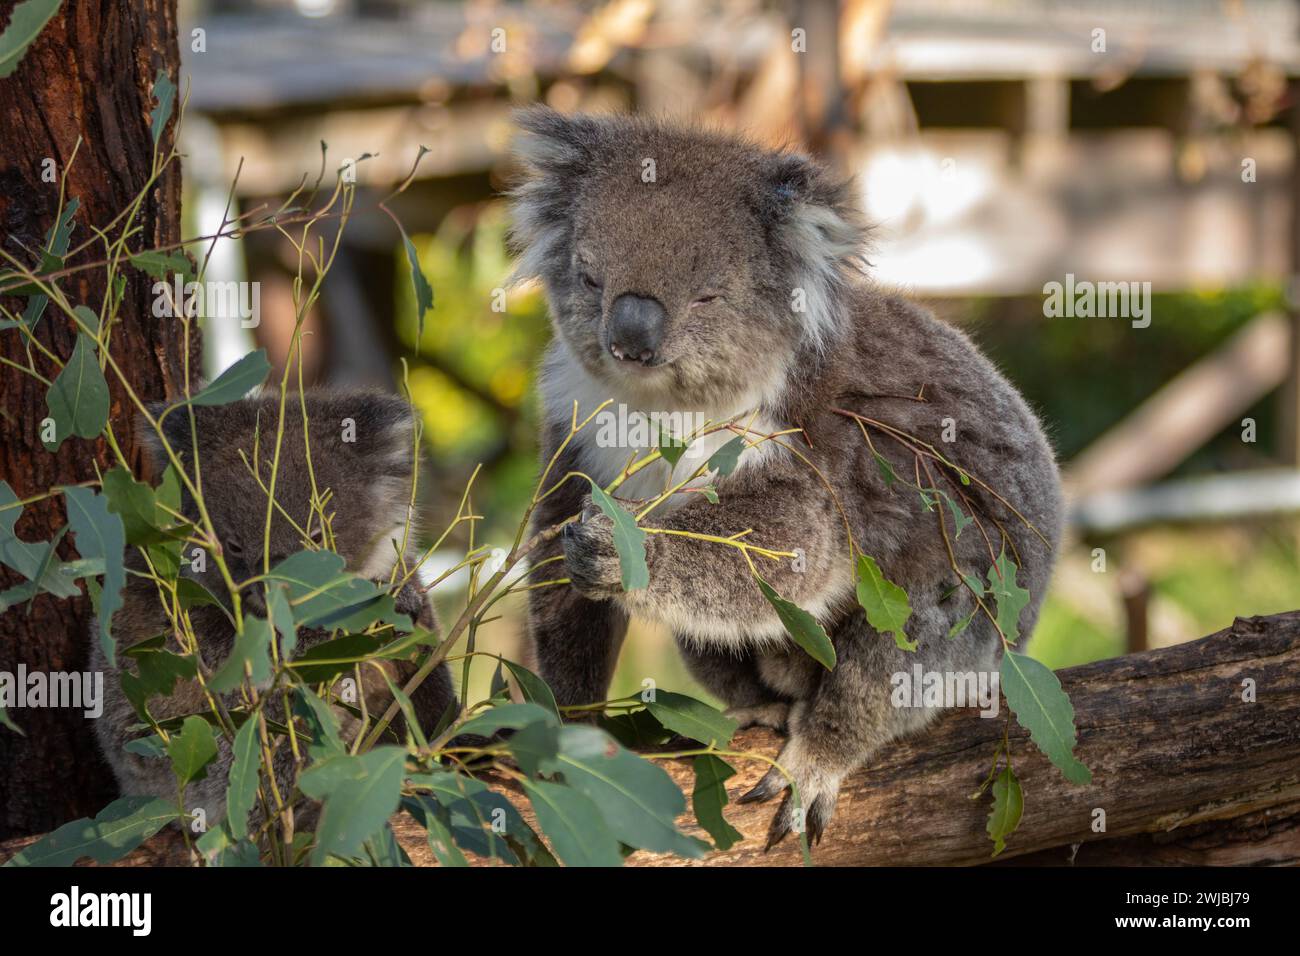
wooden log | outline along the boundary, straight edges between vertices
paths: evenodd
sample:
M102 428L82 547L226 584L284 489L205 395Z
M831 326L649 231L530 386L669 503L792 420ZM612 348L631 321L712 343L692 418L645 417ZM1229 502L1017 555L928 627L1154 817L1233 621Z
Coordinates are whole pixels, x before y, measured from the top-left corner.
M1024 816L998 863L1034 865L1088 865L1263 864L1300 862L1300 613L1236 620L1231 627L1195 642L1065 669L1058 674L1074 705L1079 738L1076 754L1093 770L1091 785L1068 784L1013 721L1010 734L1013 761L1025 793ZM845 781L835 818L812 858L818 865L971 865L991 862L991 844L985 832L989 797L970 798L986 774L1006 716L985 720L972 711L954 711L941 718L928 733L892 746L873 765ZM746 839L730 850L696 862L645 852L632 855L629 865L797 865L802 857L792 839L765 854L762 840L775 805L733 805L725 814ZM185 849L176 834L161 834L123 861L127 866L185 862ZM399 840L418 866L433 863L422 830L404 814L392 821ZM756 782L765 767L758 761L733 761L738 771L727 787L733 801ZM767 730L738 733L732 748L775 754L781 741ZM688 760L666 762L665 767L687 794L694 786ZM30 838L0 845L0 859L17 852Z

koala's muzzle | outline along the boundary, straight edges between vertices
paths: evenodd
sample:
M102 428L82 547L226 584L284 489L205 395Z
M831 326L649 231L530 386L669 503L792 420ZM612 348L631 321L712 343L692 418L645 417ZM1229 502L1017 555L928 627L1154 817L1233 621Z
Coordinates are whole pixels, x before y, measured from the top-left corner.
M638 362L646 366L654 365L662 342L666 319L666 313L662 305L654 298L629 294L620 295L611 306L608 328L607 346L614 357L621 361Z

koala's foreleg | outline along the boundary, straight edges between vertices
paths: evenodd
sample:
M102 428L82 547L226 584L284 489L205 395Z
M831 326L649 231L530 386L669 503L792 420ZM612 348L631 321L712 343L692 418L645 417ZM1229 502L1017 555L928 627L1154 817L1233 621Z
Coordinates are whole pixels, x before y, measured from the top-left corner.
M773 689L762 681L755 655L747 650L723 649L702 644L685 635L677 634L676 639L689 672L707 690L726 704L728 715L739 722L740 727L765 726L780 730L785 728L792 698Z
M570 526L563 542L567 567L573 587L591 599L614 598L632 615L659 621L702 642L714 641L734 646L756 639L780 639L786 631L757 584L745 558L736 547L716 540L748 531L743 541L790 555L775 559L753 554L754 568L779 594L818 615L852 590L853 567L843 521L829 494L816 480L786 479L731 484L715 506L701 498L672 512L653 512L640 523L649 530L645 540L649 582L645 588L623 591L611 519L595 508L586 507L582 522Z

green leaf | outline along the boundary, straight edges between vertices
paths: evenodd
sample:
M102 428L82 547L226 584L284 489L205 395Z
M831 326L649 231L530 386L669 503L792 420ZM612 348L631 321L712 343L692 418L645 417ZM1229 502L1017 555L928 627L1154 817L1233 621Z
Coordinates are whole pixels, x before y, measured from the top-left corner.
M252 810L258 789L260 760L257 718L250 715L236 733L233 746L233 758L228 779L227 796L227 822L233 836L240 841L248 836L248 814Z
M952 625L947 633L947 637L951 639L957 637L967 629L972 622L979 609L977 607L969 614Z
M728 823L723 816L723 809L728 803L725 781L735 774L734 768L713 754L704 754L695 757L693 761L695 780L692 803L697 821L713 840L716 848L724 851L743 839L743 835Z
M195 678L197 671L195 660L177 655L163 648L164 639L161 635L133 645L123 652L136 663L135 674L123 668L119 675L124 694L142 720L148 720L147 702L155 696L168 697L172 695L176 681Z
M124 751L151 759L162 759L168 757L166 745L160 736L154 734L149 736L129 741L123 747Z
M157 106L150 112L151 134L153 143L157 145L172 112L175 96L177 89L164 70L160 69L157 74L152 94L153 98L157 101Z
M421 268L417 251L405 231L398 225L411 274L412 287L415 296L417 313L416 344L417 349L423 336L425 313L433 307L434 294L431 286Z
M995 845L992 856L996 858L1005 848L1006 840L1018 827L1023 809L1023 795L1021 786L1010 765L1006 765L993 784L993 805L986 827L988 833Z
M401 798L401 805L426 831L429 846L440 866L449 867L468 867L469 863L456 844L452 828L450 811L431 795L419 794Z
M872 451L872 454L878 469L886 485L887 489L892 489L892 487L898 479L892 465L892 463L878 452Z
M916 651L918 644L908 639L904 627L912 612L908 595L902 588L885 578L876 561L870 556L863 554L858 558L857 593L858 601L865 611L869 624L882 634L892 634L896 644L901 650Z
M246 676L246 663L254 686L264 685L271 678L272 668L269 652L272 635L270 625L265 619L249 614L245 614L243 633L237 636L231 653L227 659L208 681L209 688L218 693L224 693L238 687Z
M688 442L683 441L672 434L660 431L656 436L656 447L663 459L668 462L670 468L675 468L689 446Z
M551 842L556 854L568 866L621 867L622 858L617 841L604 821L594 802L582 793L563 785L541 781L524 780L523 785L533 807L539 825Z
M745 448L745 440L743 436L736 436L718 449L708 460L707 465L709 470L716 471L719 477L729 476L734 471Z
M550 854L510 801L490 789L480 781L461 774L440 770L409 778L414 785L429 787L431 798L447 811L452 838L460 848L486 858L495 857L515 866L521 862L551 863Z
M996 601L996 619L1000 629L1010 643L1016 643L1019 637L1019 618L1021 610L1029 603L1030 595L1028 591L1016 583L1017 566L1003 551L988 572L989 593Z
M126 855L180 815L175 801L144 796L126 796L106 806L93 820L84 818L70 822L28 847L4 865L10 867L41 866L70 866L87 855L100 864L108 864Z
M291 660L297 645L297 629L289 602L287 584L271 581L265 587L268 619L280 637L280 653L283 660Z
M755 580L764 596L773 607L784 627L798 646L829 670L834 668L837 659L834 647L825 631L812 614L782 597L763 579L755 573Z
M171 276L179 274L187 281L193 281L195 277L194 266L190 259L181 251L164 252L158 251L146 251L128 256L131 265L145 272L153 278L166 281Z
M135 480L129 471L119 465L103 475L102 486L109 511L118 515L123 521L127 544L140 546L173 540L185 536L187 525L175 527L176 521L158 505L153 487Z
M592 486L592 500L614 523L613 540L620 559L623 590L629 591L647 587L649 577L645 554L645 543L646 533L636 523L635 516L620 507L617 502L593 481Z
M559 721L555 713L535 703L507 703L490 708L471 718L457 728L458 734L474 734L490 737L502 729L519 730L538 721L555 726Z
M704 486L701 490L707 500L712 504L719 504L719 497L715 488L711 485L707 486Z
M84 333L78 334L72 355L49 388L46 399L49 416L55 421L55 441L43 443L47 450L56 452L67 437L74 434L83 438L95 438L102 432L108 422L109 396L108 386L96 357L94 341Z
M953 518L955 527L953 537L954 541L960 537L961 532L968 526L974 523L973 519L967 516L947 492L936 488L920 489L921 497L926 510L933 510L937 500L946 505ZM936 498L930 497L930 493L938 497Z
M307 684L316 684L330 681L338 675L352 671L355 665L373 654L378 650L383 640L383 636L362 634L347 634L314 646L298 655L292 662L293 673Z
M359 631L377 622L385 622L406 630L410 628L410 619L397 614L393 599L373 582L346 571L344 558L332 551L302 551L288 557L272 568L268 580L285 582L294 618L298 626Z
M0 36L0 78L8 77L14 72L31 44L59 8L61 0L26 0L14 6L9 18L9 25Z
M308 746L308 751L313 760L321 761L330 756L344 753L338 721L333 709L309 688L303 685L298 685L294 708L295 713L302 717L307 725L310 742Z
M206 720L198 716L190 716L185 718L180 734L173 735L167 748L174 772L182 789L192 781L205 779L207 765L217 756L217 748L211 727Z
M249 840L235 838L228 824L211 828L195 841L195 846L209 867L257 867L261 865L257 846Z
M345 763L346 775L332 774L323 788L315 785L322 779L315 775L321 765L313 765L300 775L299 784L304 793L325 803L316 833L316 845L312 853L313 865L322 865L332 856L348 859L358 854L366 840L380 831L398 807L404 774L405 750L399 747L382 746L358 756L340 756L328 759L327 764Z
M264 348L260 348L243 357L219 375L213 382L189 399L190 404L201 406L216 406L228 404L241 399L250 391L263 383L270 370L270 365ZM170 407L167 411L182 407L185 402Z
M523 666L509 660L501 659L499 663L504 663L518 685L524 700L540 705L559 717L559 712L557 703L553 693L547 684L537 675Z
M103 587L98 609L101 646L110 665L116 664L116 648L110 632L111 617L123 604L121 593L127 580L123 558L126 545L124 528L121 518L107 510L107 498L83 487L69 486L64 488L69 527L74 535L78 553L85 559L100 559L104 562Z
M1008 650L1004 653L1000 669L1001 688L1017 720L1030 734L1032 740L1071 783L1084 784L1091 782L1091 774L1088 768L1074 757L1073 750L1077 739L1072 705L1055 674L1038 660Z
M79 207L79 197L70 197L63 209L57 222L46 232L46 249L42 251L41 272L52 272L61 269L68 249L74 224L73 219ZM30 329L35 329L48 304L48 297L34 287L21 320ZM90 311L83 306L78 306L73 309L79 316ZM89 324L97 328L98 318L91 312L92 320ZM7 294L20 294L18 290L6 290Z
M702 856L707 845L683 834L676 828L675 819L685 810L685 797L662 768L626 750L605 733L592 726L565 726L560 733L560 756L541 765L542 772L562 772L566 784L583 794L599 808L599 813L617 840L630 846L658 852L671 852L694 858Z
M720 711L703 702L682 694L657 690L652 701L647 702L647 708L663 726L676 733L707 746L711 744L719 748L725 747L730 741L738 726L738 722L726 716Z

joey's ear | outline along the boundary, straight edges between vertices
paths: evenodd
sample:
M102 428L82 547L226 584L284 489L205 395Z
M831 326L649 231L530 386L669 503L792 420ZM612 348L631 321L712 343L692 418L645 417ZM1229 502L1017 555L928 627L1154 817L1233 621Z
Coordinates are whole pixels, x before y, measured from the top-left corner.
M358 392L337 398L333 403L338 419L338 434L344 448L351 450L367 473L377 476L407 478L412 474L416 435L416 415L410 404L402 398L375 392ZM316 435L318 429L335 427L314 417L319 413L313 412L312 435Z
M767 235L775 259L787 271L795 296L803 295L806 333L816 345L825 345L844 321L839 313L840 287L851 272L861 270L869 230L856 198L852 182L838 177L806 156L790 153L771 155L765 178L767 193L763 207Z
M174 452L182 459L187 459L192 449L189 416L184 407L165 402L152 402L145 405L150 416L156 421L161 420L162 432ZM147 452L151 469L157 474L161 474L170 463L161 440L155 428L142 416L137 419L137 437ZM197 424L197 414L202 410L195 408Z
M571 232L573 197L581 179L599 160L604 151L604 121L583 115L567 116L547 107L538 106L514 112L514 120L520 131L513 142L513 152L523 168L523 178L510 193L512 220L510 243L513 252L519 257L511 282L542 275L547 267L568 260L562 253Z

